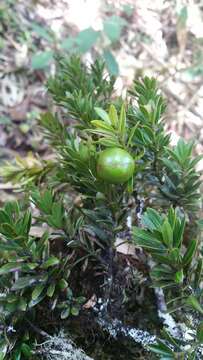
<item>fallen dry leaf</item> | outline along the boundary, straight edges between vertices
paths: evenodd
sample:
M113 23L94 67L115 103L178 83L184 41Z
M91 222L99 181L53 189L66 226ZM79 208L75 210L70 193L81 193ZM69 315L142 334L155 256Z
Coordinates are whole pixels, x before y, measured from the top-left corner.
M121 239L117 238L115 243L116 247L116 251L123 254L128 255L135 255L135 247L134 245L127 242L124 243L123 239Z
M83 306L84 309L89 309L94 307L97 301L97 298L95 294L92 295L92 296Z

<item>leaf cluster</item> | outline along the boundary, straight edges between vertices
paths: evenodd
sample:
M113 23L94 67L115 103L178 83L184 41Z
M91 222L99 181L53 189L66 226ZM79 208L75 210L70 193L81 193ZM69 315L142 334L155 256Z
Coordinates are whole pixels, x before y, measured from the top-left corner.
M68 110L69 115L76 119L80 122L82 127L89 125L90 121L95 118L95 112L94 108L98 106L103 107L109 100L112 94L115 80L113 76L104 76L104 63L98 60L88 69L81 61L80 57L73 56L68 59L60 58L58 60L58 66L55 78L50 78L47 85L48 89L56 103Z
M28 350L25 342L21 343L19 349L17 343L20 334L23 341L25 334L25 325L26 321L36 316L40 304L47 304L50 310L60 314L62 320L71 315L78 315L80 308L85 299L84 297L75 297L69 285L70 268L73 266L68 249L64 248L65 251L53 250L53 243L55 236L59 240L62 235L53 233L58 230L63 231L63 217L64 211L61 201L55 201L51 191L47 191L41 196L35 190L32 195L32 200L39 208L44 215L41 218L41 222L46 222L49 227L44 230L42 234L36 235L32 234L36 226L32 226L33 219L30 211L21 209L18 202L7 203L4 208L0 210L0 249L1 255L0 278L0 286L3 292L0 297L1 315L5 336L1 335L2 339L1 348L2 354L9 353L15 349L14 355L18 351L22 354ZM11 338L7 331L7 324L15 329L16 335Z

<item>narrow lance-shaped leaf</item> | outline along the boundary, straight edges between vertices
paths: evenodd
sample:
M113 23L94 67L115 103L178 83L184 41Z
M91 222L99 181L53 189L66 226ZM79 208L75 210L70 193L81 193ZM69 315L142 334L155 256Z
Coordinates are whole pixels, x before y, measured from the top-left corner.
M123 137L124 137L126 125L126 115L124 103L121 108L121 110L119 120L119 130L122 136Z
M9 263L8 263L4 265L0 268L0 275L3 275L8 273L17 271L22 269L23 263L15 262L11 262Z
M171 355L171 359L173 359L173 352L170 347L169 347L161 341L159 340L158 340L157 344L148 346L148 348L154 352L154 353L164 356L168 356L169 359Z
M163 241L167 246L167 247L171 248L173 244L173 231L170 224L169 223L167 219L166 218L161 228L162 235L163 239Z
M55 291L55 287L56 287L55 283L51 284L50 284L47 290L47 295L48 297L52 297Z
M115 128L119 127L118 126L118 118L117 111L114 105L112 104L111 103L109 110L109 117L111 121L112 126Z
M38 285L34 288L34 289L32 293L32 300L36 300L40 295L44 289L45 285L44 287L44 284L40 284Z
M128 137L127 147L132 146L132 141L135 134L137 127L138 129L139 123L138 121L137 124L130 130L129 139Z
M105 123L109 125L111 125L111 121L109 117L109 116L106 111L101 108L97 107L94 108L96 112L102 120L104 120Z
M173 234L173 246L178 248L179 247L181 246L183 238L183 236L185 228L185 217L179 222L177 219L175 226Z
M99 120L92 120L91 123L93 125L98 129L103 129L110 132L110 133L114 131L113 130L112 126L103 121Z
M133 238L136 244L143 247L143 248L154 250L160 251L161 253L166 250L165 246L155 237L151 234L144 230L139 228L134 228L133 231Z
M192 262L194 254L195 254L197 245L197 241L194 239L192 240L191 240L189 245L188 246L186 253L185 253L182 261L184 266L186 266L190 264Z
M46 269L52 266L54 266L58 264L59 264L59 259L57 257L53 256L51 256L47 261L46 260L42 266L45 270Z
M190 295L186 301L186 304L190 306L194 309L202 314L203 314L203 309L196 297L194 295Z
M19 290L25 288L29 286L32 286L33 284L37 282L37 281L36 277L30 276L24 276L26 277L21 277L17 280L16 281L12 287L11 290Z

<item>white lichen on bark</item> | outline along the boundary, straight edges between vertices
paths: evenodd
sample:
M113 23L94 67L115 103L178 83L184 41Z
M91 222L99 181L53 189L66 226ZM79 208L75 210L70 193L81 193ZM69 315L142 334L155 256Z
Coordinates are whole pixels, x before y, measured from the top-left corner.
M45 341L37 346L37 350L36 353L44 357L42 359L51 360L93 360L93 359L86 355L81 349L76 347L76 346L70 338L68 334L66 334L62 329L57 335L51 336Z

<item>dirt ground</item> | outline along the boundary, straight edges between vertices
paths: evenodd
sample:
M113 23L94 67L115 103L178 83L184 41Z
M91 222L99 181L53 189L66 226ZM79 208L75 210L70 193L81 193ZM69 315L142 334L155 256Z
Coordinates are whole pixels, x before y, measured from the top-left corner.
M138 76L147 75L156 77L163 92L167 98L168 103L167 120L167 128L172 134L172 143L176 143L179 136L183 136L187 139L193 139L197 141L196 151L202 154L203 144L203 6L202 1L188 0L167 1L161 0L140 0L118 1L96 0L0 0L0 160L1 164L7 159L13 159L18 154L26 156L29 151L47 156L47 150L37 125L37 120L40 113L47 110L51 106L45 90L46 79L55 73L54 53L62 52L68 56L74 51L79 51L84 60L90 62L97 56L101 56L105 58L112 73L118 73L118 78L116 82L116 93L125 97L126 88L132 85L133 79ZM12 185L0 183L1 201L11 195ZM203 162L199 162L199 170L203 170Z

